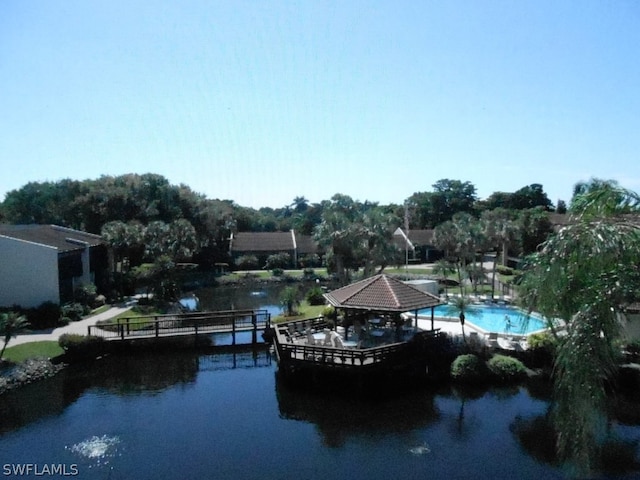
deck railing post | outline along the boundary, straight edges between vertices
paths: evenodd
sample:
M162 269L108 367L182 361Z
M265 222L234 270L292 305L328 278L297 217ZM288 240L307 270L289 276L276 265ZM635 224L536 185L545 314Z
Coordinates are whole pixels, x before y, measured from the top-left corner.
M232 316L232 345L236 345L236 316L234 313Z
M125 333L124 330L124 325L120 323L118 323L118 328L120 335L121 339L124 340Z
M126 318L126 331L127 335L130 335L130 322L129 324L130 319L128 318Z
M91 330L92 326L90 324L87 328L88 334L88 336L91 336Z
M158 337L159 337L159 321L158 317L154 317L155 323L155 336Z
M256 344L257 342L257 317L255 312L253 313L252 314L252 327L253 325L252 334L252 344Z

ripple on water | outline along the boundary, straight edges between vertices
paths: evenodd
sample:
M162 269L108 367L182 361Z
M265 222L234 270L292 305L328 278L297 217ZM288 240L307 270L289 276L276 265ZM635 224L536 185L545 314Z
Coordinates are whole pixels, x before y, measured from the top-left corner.
M93 436L85 440L65 448L96 465L107 464L110 458L113 458L117 453L117 445L120 444L120 440L118 436L113 436L104 435L100 436Z
M409 452L412 454L417 456L420 455L425 455L431 452L430 447L425 443L422 444L411 448L410 447Z

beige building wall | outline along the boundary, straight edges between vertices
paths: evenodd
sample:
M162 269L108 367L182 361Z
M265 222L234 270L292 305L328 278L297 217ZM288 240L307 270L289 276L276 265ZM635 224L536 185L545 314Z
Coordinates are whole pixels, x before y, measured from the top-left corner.
M0 236L0 306L6 306L19 305L23 307L35 307L47 301L59 303L58 260L58 252L56 248L48 246Z

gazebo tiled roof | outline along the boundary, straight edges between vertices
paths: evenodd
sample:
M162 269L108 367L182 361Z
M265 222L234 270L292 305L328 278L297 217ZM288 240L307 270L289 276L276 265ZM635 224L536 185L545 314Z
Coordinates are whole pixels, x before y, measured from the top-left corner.
M432 307L442 304L438 297L406 284L395 278L380 274L335 290L324 295L328 302L336 308L369 310L383 312L403 312L417 310L424 308Z

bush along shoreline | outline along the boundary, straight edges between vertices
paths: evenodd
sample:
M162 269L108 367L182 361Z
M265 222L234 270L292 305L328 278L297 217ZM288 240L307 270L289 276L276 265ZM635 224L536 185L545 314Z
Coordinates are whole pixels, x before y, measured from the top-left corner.
M3 366L0 376L0 395L14 389L31 383L37 381L52 377L61 371L66 366L61 363L56 363L49 359L45 358L30 358L18 364L12 365L11 364Z

